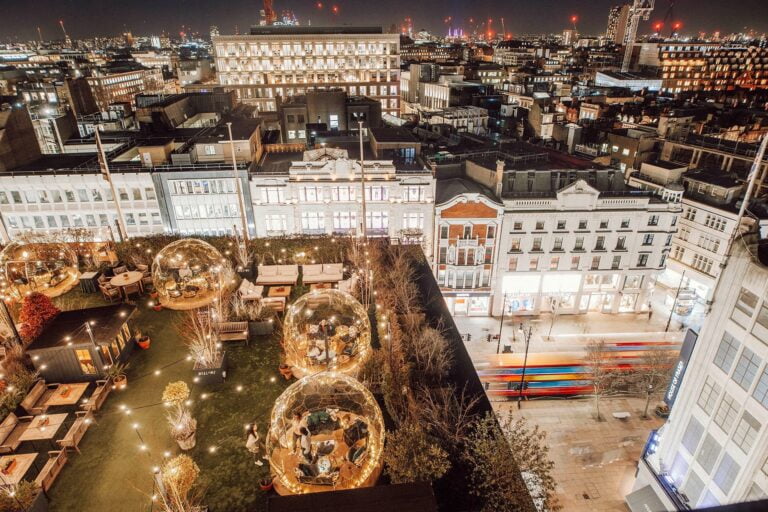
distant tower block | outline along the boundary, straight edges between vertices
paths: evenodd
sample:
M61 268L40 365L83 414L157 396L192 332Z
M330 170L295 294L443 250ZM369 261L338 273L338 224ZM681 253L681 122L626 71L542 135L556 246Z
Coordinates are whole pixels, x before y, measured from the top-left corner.
M654 8L654 4L655 0L634 0L629 12L628 21L628 25L625 42L625 52L622 67L622 72L628 72L630 67L632 53L634 43L635 43L640 20L648 20Z

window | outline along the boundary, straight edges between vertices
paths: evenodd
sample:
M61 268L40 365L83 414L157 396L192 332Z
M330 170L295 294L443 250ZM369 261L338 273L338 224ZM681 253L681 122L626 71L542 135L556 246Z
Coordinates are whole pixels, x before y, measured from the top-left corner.
M646 267L648 260L648 255L646 254L640 254L638 258L637 267Z
M119 200L123 201L127 201L128 199L128 194L127 189L123 188L119 188L118 190Z
M295 139L297 135L296 134L296 130L288 130L288 139Z
M571 262L571 270L579 270L580 262L580 257L578 256L573 256Z
M488 264L492 263L493 257L493 248L491 247L486 247L484 255L484 264Z
M492 224L487 226L487 230L486 237L488 239L493 239L495 238L495 234L496 226Z
M737 415L738 405L734 399L726 392L725 392L715 415L714 422L727 434L729 434Z
M331 114L330 116L329 114L329 127L331 130L340 128L339 127L339 116L335 114Z
M285 202L285 191L284 187L266 187L261 189L262 201L268 204L277 204Z
M732 438L734 443L741 448L744 453L748 454L752 448L759 432L761 425L752 415L745 411L742 416Z
M599 251L605 250L605 236L598 236L596 240L596 244L594 250Z
M306 186L299 189L299 197L300 201L312 203L319 202L323 200L323 192L322 187Z
M11 197L13 201L14 204L20 204L22 203L22 199L20 193L17 191L11 191ZM74 195L72 195L72 199L74 202ZM70 192L69 191L68 196L72 193Z
M626 229L630 227L630 219L622 219L621 223L621 227L622 229Z
M367 201L389 201L389 190L387 187L379 186L366 186L365 191Z
M36 203L37 201L37 194L35 191L29 190L25 192L25 198L27 203Z
M441 264L445 264L447 261L447 247L440 247L439 250L438 263Z
M720 444L709 434L707 434L696 457L696 459L705 471L710 474L719 455L721 450Z
M93 201L98 202L103 201L102 194L100 189L94 188L95 189L91 189L91 194Z
M696 208L691 207L687 207L684 213L683 217L687 220L694 221L696 216L697 210Z
M587 220L580 220L578 225L578 229L583 230L587 229Z
M741 387L746 390L750 388L758 369L762 362L762 360L753 352L749 348L745 347L742 352L732 376L732 379Z
M531 257L529 261L529 270L533 271L537 270L538 266L539 258L537 257Z
M583 251L584 243L584 237L577 237L575 241L574 250L575 251Z
M519 221L515 221L513 225L513 230L516 231L520 231L523 229L522 226L522 222Z
M657 226L659 221L659 216L657 215L651 215L649 218L648 222L648 226Z
M645 234L643 238L643 240L642 245L647 246L649 246L653 244L654 236L653 234Z
M92 214L86 214L85 219L86 217L86 225L90 227L94 227L97 225L95 216Z
M389 229L388 221L389 213L380 211L375 212L367 211L366 214L366 225L367 229L377 230L381 231L385 231Z
M325 230L324 217L324 213L322 212L303 211L301 214L301 227L304 232L322 232Z
M533 240L532 251L540 252L542 249L542 238L540 237L535 237Z
M701 424L695 417L691 416L683 436L681 443L686 450L691 454L695 452L705 428Z
M600 227L600 229L608 229L608 220L601 220L599 225Z
M127 225L134 226L136 223L135 218L133 213L129 213L125 214L125 220ZM75 224L77 227L78 223L77 218L80 217L76 215L74 216L75 220Z
M508 262L508 271L512 272L517 271L518 263L518 258L515 256L510 256Z
M155 191L153 187L145 187L145 196L147 200L155 200L156 196Z
M84 202L89 202L89 198L88 193L86 189L77 189L78 197L79 201Z
M538 231L544 230L545 225L544 221L536 221L535 229Z
M33 216L35 227L36 228L40 229L45 228L45 225L42 217L40 216Z
M204 154L209 156L216 155L216 149L215 145L211 145L208 144L204 145Z
M331 191L332 201L354 201L356 197L356 188L349 186L341 186L339 187L332 187Z
M619 251L620 250L626 250L626 237L624 236L619 236L617 239L615 250Z
M424 222L424 213L414 212L407 212L403 214L403 229L409 229L422 230Z
M557 256L553 257L552 256L550 263L550 270L557 270L559 266L559 262L560 258Z
M54 203L61 203L62 201L62 196L60 191L58 190L52 190L51 193L52 199Z
M560 230L565 230L566 228L566 221L564 220L561 220L557 221L557 229Z
M598 270L600 267L601 257L599 256L594 256L592 260L591 269L592 270Z
M426 196L425 193L425 187L421 186L405 186L403 193L403 197L404 201L409 202L417 202L424 201Z
M0 191L0 204L9 204L9 200L6 192L2 191Z
M753 398L759 402L768 410L768 365L764 368L753 393Z
M98 373L91 355L90 351L86 349L78 349L74 351L80 367L81 371L84 374L93 375Z
M519 238L512 238L511 241L510 252L519 252L520 250L520 243L521 239Z
M56 218L55 216L49 215L47 218L48 227L51 228L55 228L57 227L57 223Z
M728 332L724 332L722 339L714 359L714 364L727 374L729 374L732 365L741 344L732 336Z
M354 212L342 211L344 212L336 211L333 214L333 226L334 232L342 232L347 231L356 230L356 213Z
M61 225L63 228L67 228L71 226L70 221L68 216L64 215L60 215Z
M440 229L440 239L447 239L448 237L449 230L448 226L441 226Z
M742 312L750 318L753 314L755 309L758 301L758 296L746 289L742 288L739 296L735 305L735 309Z
M733 484L741 468L727 452L726 452L723 457L714 476L714 482L726 495L730 493Z
M159 212L152 212L151 214L152 224L155 225L159 225L162 223L161 216ZM106 215L103 215L102 225L107 225L108 223L107 218L106 220ZM100 217L102 217L101 214Z
M561 237L556 237L554 241L553 247L552 251L562 251L563 249L563 238Z
M268 214L265 216L266 224L267 234L280 234L284 233L287 229L287 216L283 214Z
M707 376L706 380L697 400L697 404L710 416L714 408L714 406L721 390L720 386L713 377Z
M613 256L612 262L611 269L619 269L621 262L621 256Z

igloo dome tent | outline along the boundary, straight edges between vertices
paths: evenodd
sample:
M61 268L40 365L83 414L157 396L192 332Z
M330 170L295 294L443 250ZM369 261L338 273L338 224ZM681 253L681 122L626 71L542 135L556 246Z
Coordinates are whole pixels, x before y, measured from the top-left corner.
M59 296L67 292L78 284L79 275L77 255L67 244L55 242L32 242L28 243L12 242L0 252L0 298L7 300L18 300L33 292L42 293L51 298Z

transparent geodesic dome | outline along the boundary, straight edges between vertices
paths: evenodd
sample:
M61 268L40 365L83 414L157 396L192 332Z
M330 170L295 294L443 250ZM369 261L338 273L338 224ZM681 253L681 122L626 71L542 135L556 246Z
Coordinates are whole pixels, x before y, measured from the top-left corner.
M336 372L324 372L302 378L287 388L277 399L273 408L265 446L276 489L281 495L336 490L372 486L380 473L384 434L384 425L381 411L373 396L364 385L352 377Z
M220 295L220 291L234 287L234 275L230 263L211 245L198 239L183 239L171 243L158 252L152 264L152 280L160 303L167 308L178 310L188 310L206 306Z
M299 298L289 307L284 319L284 346L287 364L292 367L292 371L299 377L329 370L355 375L361 365L370 355L371 326L364 307L351 295L335 289L320 289L308 293Z
M54 242L42 242L28 243L12 242L4 248L0 255L0 297L4 299L19 300L25 296L34 292L39 292L51 297L56 297L67 292L77 285L79 280L78 260L76 254L67 244Z

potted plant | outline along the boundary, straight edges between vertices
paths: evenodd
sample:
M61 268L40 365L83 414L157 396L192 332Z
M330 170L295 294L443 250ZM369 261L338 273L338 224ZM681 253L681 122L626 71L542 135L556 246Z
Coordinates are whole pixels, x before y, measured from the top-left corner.
M218 329L219 323L210 319L214 313L211 309L207 312L198 310L190 310L179 317L176 325L179 335L186 341L191 357L194 362L195 382L205 385L223 382L226 377L227 362L226 357L226 351L221 350L221 346Z
M158 493L158 501L159 509L163 512L201 512L207 509L199 504L199 493L193 492L193 488L199 475L199 468L193 460L188 455L179 455L166 461L156 474Z
M145 350L149 349L151 344L151 340L149 336L147 335L139 335L136 339L136 343L141 349Z
M259 485L261 490L266 492L272 490L273 486L273 478L271 477L267 477L262 479L261 478Z
M114 389L121 390L125 389L127 385L127 377L125 373L129 365L126 363L115 363L105 368L105 374L112 382Z
M188 450L194 447L196 442L195 436L196 432L196 421L192 416L187 404L190 394L189 388L185 382L181 381L176 381L168 384L164 390L162 397L162 402L168 408L167 417L172 437L179 445L182 450Z
M0 512L46 512L48 509L48 500L38 484L31 481L23 480L11 487L12 492L0 492Z
M258 299L245 301L238 297L233 300L230 315L231 321L244 321L248 322L249 332L249 336L263 336L272 334L274 327L274 311L270 308L265 306L262 301Z

